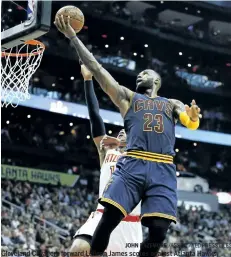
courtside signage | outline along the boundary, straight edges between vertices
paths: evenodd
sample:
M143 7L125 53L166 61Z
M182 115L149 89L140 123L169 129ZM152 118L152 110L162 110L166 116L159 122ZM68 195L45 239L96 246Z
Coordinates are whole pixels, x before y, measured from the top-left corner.
M72 187L73 187L80 177L77 175L66 174L64 173L51 171L36 169L24 167L15 166L7 165L1 165L1 178L3 179L7 179L21 181L26 181L36 183L46 184L57 185Z

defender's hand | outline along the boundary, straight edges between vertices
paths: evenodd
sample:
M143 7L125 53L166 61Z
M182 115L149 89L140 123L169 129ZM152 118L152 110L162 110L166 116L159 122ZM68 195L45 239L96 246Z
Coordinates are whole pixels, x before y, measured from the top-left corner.
M185 109L187 114L190 118L193 121L197 121L200 117L201 119L200 110L200 109L196 104L195 100L192 100L191 107L190 107L187 105L185 105Z
M81 72L83 77L85 81L88 80L92 80L93 75L92 74L86 67L86 66L82 64L81 67Z
M70 38L76 36L76 34L73 28L71 27L70 22L70 17L68 17L66 22L65 22L62 14L59 18L59 16L56 16L55 21L54 23L58 30L62 33L68 38Z
M100 143L100 147L109 147L109 146L114 148L118 148L116 147L120 146L120 140L114 137L112 137L105 135L102 139Z

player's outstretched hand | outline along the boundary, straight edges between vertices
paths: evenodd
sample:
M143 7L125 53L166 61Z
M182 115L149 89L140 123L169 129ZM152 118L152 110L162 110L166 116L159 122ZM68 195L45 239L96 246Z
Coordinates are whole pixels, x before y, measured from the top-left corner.
M87 68L86 66L82 64L81 67L81 72L83 77L85 81L88 80L92 80L93 75L92 74Z
M102 149L103 147L107 147L118 148L116 147L120 146L120 140L114 137L113 137L106 135L105 135L102 139L100 143L100 148Z
M69 16L65 22L64 19L63 15L59 16L57 15L55 19L55 22L54 23L58 30L62 33L68 38L70 38L76 36L76 34L73 28L71 27L70 22L70 18Z
M200 117L201 119L200 109L196 104L195 100L192 100L191 105L191 107L190 107L187 105L185 105L185 109L188 116L189 116L192 121L197 121Z

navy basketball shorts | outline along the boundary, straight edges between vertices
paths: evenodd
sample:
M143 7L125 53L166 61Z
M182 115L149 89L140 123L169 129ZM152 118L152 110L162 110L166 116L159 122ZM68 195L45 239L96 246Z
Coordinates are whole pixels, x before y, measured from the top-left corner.
M107 203L111 204L118 208L126 217L135 207L141 200L141 219L148 217L162 217L176 222L177 200L177 191L176 168L174 164L170 161L163 162L159 159L141 157L134 154L121 157L118 161L116 168L104 190L103 196L98 201L103 205Z

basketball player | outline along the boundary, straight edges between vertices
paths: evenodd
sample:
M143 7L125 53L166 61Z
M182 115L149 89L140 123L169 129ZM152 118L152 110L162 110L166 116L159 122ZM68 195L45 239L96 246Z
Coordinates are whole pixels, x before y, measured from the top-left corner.
M76 50L79 57L86 67L90 70L101 87L109 96L113 102L119 109L121 114L124 119L125 130L127 134L127 155L120 158L117 163L116 169L112 176L110 183L107 187L99 201L105 208L104 213L98 225L92 238L91 249L91 256L101 256L108 244L111 232L115 229L122 219L142 200L141 212L142 224L148 227L149 232L148 236L141 245L139 256L157 256L160 247L166 236L167 231L171 222L176 222L177 197L176 192L177 188L176 173L175 165L173 163L175 136L175 120L179 120L183 125L190 129L194 130L199 127L199 117L200 109L193 100L190 107L177 100L171 99L167 99L158 95L158 91L161 86L161 78L154 70L145 70L138 74L136 82L136 93L118 83L98 62L78 38L70 25L69 19L65 23L63 17L57 18L55 24L61 33L70 39Z
M99 154L101 169L99 191L99 197L101 197L104 189L111 177L111 175L115 168L117 160L123 152L126 145L126 134L124 130L121 130L117 138L118 139L106 136L105 127L102 119L99 113L99 105L94 90L92 78L92 75L84 65L81 65L81 70L84 80L85 96L89 114L91 127L91 134ZM142 228L139 216L140 214L140 203L129 216L128 214L113 232L112 232L107 250L108 255L114 252L127 253L127 257L131 253L138 253L140 244L142 241ZM70 251L72 255L70 256L88 256L90 251L91 240L95 230L104 212L104 207L99 203L96 211L91 214L87 221L76 233L74 237L75 238ZM112 144L106 147L102 146L104 141L112 141ZM124 248L128 243L134 244L137 247ZM118 149L118 141L120 141L120 145Z

